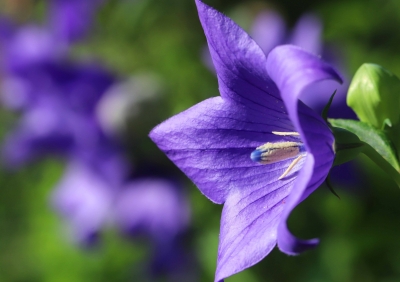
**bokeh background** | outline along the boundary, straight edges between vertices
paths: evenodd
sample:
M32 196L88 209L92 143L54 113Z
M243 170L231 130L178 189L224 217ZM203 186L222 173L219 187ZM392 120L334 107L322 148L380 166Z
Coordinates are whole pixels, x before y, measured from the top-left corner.
M149 131L160 122L206 98L218 95L216 76L204 61L205 36L200 25L194 1L186 0L105 0L91 7L91 12L86 14L88 30L76 39L67 41L62 48L62 56L56 58L58 64L75 65L92 62L113 75L113 87L104 91L105 95L111 93L111 88L124 98L97 101L93 105L103 133L117 140L118 153L129 165L126 174L126 181L133 184L140 179L162 179L173 183L183 200L164 205L168 198L154 192L149 201L159 208L146 222L163 225L163 220L171 209L178 207L172 222L187 220L166 242L154 238L154 231L167 236L164 229L143 232L138 236L116 224L112 208L108 212L107 219L88 239L76 240L69 218L61 213L54 204L54 191L67 171L69 158L64 155L47 153L18 165L11 165L3 155L0 173L0 281L209 281L213 281L216 263L221 206L211 203L197 189L156 147L148 137ZM304 238L321 237L320 246L299 256L289 257L275 249L269 256L252 268L226 279L227 282L304 281L344 282L349 281L400 281L400 191L382 171L365 157L361 156L347 166L334 173L333 182L340 199L336 198L325 185L321 187L293 212L289 224L294 234ZM257 15L263 9L272 9L280 14L290 30L304 13L314 13L322 22L322 41L333 50L346 76L350 78L362 63L369 62L380 64L400 76L400 0L312 0L296 1L284 0L258 1L236 0L210 0L205 2L228 15L248 31ZM50 4L61 0L35 1L31 0L0 0L1 17L10 19L19 28L34 23L40 26L52 26ZM0 112L0 136L4 145L10 134L19 128L27 109L15 109L7 103L16 89L2 86L2 106ZM139 196L132 198L131 205L138 208L126 211L130 213L144 213L143 219L151 213L139 204L145 200ZM5 64L8 54L4 47L10 38L1 42L0 63ZM8 83L9 71L2 67L0 80L3 85ZM23 52L31 47L33 40L19 46ZM158 256L159 250L171 243L171 249ZM77 135L85 136L88 132L82 131ZM97 215L92 214L88 222Z

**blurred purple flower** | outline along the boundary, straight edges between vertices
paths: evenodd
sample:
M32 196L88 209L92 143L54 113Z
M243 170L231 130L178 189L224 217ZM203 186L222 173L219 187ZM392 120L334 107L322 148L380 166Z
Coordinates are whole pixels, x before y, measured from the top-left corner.
M172 183L161 179L143 179L126 183L126 178L131 169L121 156L122 152L112 130L104 131L114 125L111 121L107 129L102 123L110 113L109 107L103 106L100 120L99 108L110 87L116 83L112 75L96 64L75 64L67 60L69 44L85 35L90 27L96 8L104 1L98 0L51 0L49 25L45 26L29 25L17 27L6 20L0 19L0 52L1 98L3 105L10 109L19 110L21 115L17 129L7 136L3 148L3 157L8 167L16 167L34 159L50 154L61 155L67 162L66 171L53 192L51 201L53 207L64 219L69 227L73 240L82 245L91 245L96 242L101 231L107 224L116 225L130 234L138 232L150 238L154 246L154 254L148 268L155 271L174 271L187 265L186 256L178 237L186 230L189 219L189 208L182 191ZM124 88L119 96L124 112L119 114L127 114L128 108L145 97L139 97L140 85L135 85L133 94L129 98ZM147 84L154 90L157 84L149 80ZM117 123L125 117L117 116ZM185 278L172 281L190 281ZM142 83L144 78L135 78ZM148 95L152 91L145 91Z
M5 158L9 165L19 165L45 153L56 153L65 155L87 151L90 151L103 143L106 138L96 117L96 104L115 80L111 75L96 65L76 65L52 63L44 63L18 71L15 75L18 79L17 86L22 84L23 95L12 96L15 92L10 89L3 93L3 99L10 104L17 105L24 110L18 128L6 138L4 149Z
M164 179L150 178L141 178L125 183L125 177L117 169L112 173L105 174L95 168L89 163L73 159L69 164L65 174L57 186L53 194L52 201L53 208L64 217L72 231L73 239L79 243L84 244L94 243L93 239L100 233L105 224L117 226L122 232L135 238L142 236L149 239L154 247L153 262L163 269L163 265L167 265L172 256L176 256L178 252L173 247L179 247L177 239L187 228L189 223L190 211L187 199L177 185ZM108 163L108 167L120 167L123 162L117 163L115 159ZM99 158L99 162L105 163L104 159Z
M110 209L112 204L115 187L110 186L109 181L100 174L92 170L90 167L79 161L73 161L70 162L63 177L54 190L52 198L52 203L56 211L60 213L65 218L72 233L72 238L78 243L84 245L90 245L94 243L98 237L99 232L110 218Z
M272 11L261 11L258 15L254 20L253 24L249 33L256 42L264 52L266 55L276 46L284 44L286 40L286 32L287 32L285 23L281 16L277 13L271 10Z
M181 188L175 183L169 180L158 178L140 178L130 182L123 187L117 196L115 204L115 215L116 223L123 232L135 238L144 237L150 241L152 248L152 252L149 264L147 266L145 276L155 277L165 275L171 278L178 276L181 280L172 279L171 281L194 281L187 278L187 274L193 275L187 271L193 268L193 260L183 247L182 241L182 237L189 227L190 213L189 204Z
M52 61L60 57L63 47L49 31L42 27L32 24L23 26L18 28L14 27L10 28L11 24L7 24L6 20L0 21L0 29L5 29L2 38L0 38L1 61L2 65L1 66L2 71L6 73L9 72L19 71L36 64Z
M187 229L189 222L190 209L186 199L177 185L164 179L146 178L133 181L123 187L116 200L115 216L120 229L127 233L135 236L144 235L148 236L158 244L171 243L177 235Z
M322 51L322 44L321 39L322 25L318 17L312 14L305 14L299 19L291 34L288 36L287 28L284 21L279 14L273 11L263 11L258 14L253 23L250 33L255 42L259 45L266 55L276 46L284 44L292 44L300 47L307 51L317 55L320 55Z
M50 0L48 15L49 19L47 25L29 24L19 27L6 18L0 18L0 53L2 69L7 71L22 68L28 65L61 58L66 52L69 46L73 41L81 38L86 35L91 25L98 7L102 4L103 0Z
M87 34L93 22L98 7L102 4L103 0L50 0L50 8L49 13L50 21L49 26L53 29L53 33L61 40L68 42L74 41L80 39Z
M8 40L12 37L15 31L16 27L11 20L7 19L9 18L0 17L0 45L1 47L3 43Z
M266 58L259 46L239 27L233 21L198 0L196 2L200 18L208 43L217 74L221 97L210 98L171 118L156 127L150 134L151 138L184 173L188 175L206 197L217 204L224 204L222 215L217 267L215 281L219 281L255 264L265 257L277 243L281 251L293 255L315 246L318 242L317 238L307 241L296 239L288 230L286 221L292 210L322 183L330 170L334 157L333 144L334 138L327 124L313 111L298 100L301 92L310 84L326 79L342 80L332 67L315 56L294 46L287 45L275 48ZM267 142L280 144L287 141L296 141L299 150L304 156L284 178L278 179L293 161L294 156L266 165L250 160L251 153ZM274 134L274 132L299 132L300 138Z

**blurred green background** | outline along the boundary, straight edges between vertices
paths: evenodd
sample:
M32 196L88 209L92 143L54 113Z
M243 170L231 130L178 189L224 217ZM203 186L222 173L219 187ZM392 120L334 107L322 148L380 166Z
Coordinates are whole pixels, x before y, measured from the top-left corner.
M141 105L138 114L131 116L125 135L127 154L139 168L147 163L156 163L167 171L183 178L192 207L192 223L186 239L187 250L197 258L198 263L195 281L213 281L216 263L221 206L213 205L197 189L150 141L147 134L156 124L206 98L218 95L216 76L206 68L200 58L205 39L193 0L108 0L98 13L93 33L73 48L73 56L80 59L97 58L121 78L149 72L158 75L164 88L158 97ZM290 257L281 253L276 249L266 258L254 267L227 279L226 282L296 281L359 282L380 281L400 281L400 192L391 180L387 180L380 169L361 156L353 162L358 167L353 173L357 183L334 186L342 199L338 199L323 186L295 210L289 223L294 234L304 238L320 237L321 243L318 248L296 257ZM63 231L63 223L49 206L49 194L62 173L64 165L61 160L47 159L14 172L0 170L0 281L139 281L137 274L148 254L148 246L142 243L129 241L112 229L105 230L101 246L94 249L81 249L71 243ZM290 27L305 12L314 12L321 17L324 25L323 35L325 42L333 44L340 50L348 74L352 75L363 62L378 63L400 76L400 0L329 0L281 1L210 0L205 2L231 17L246 29L260 8L273 8L280 12ZM44 13L45 1L2 1L0 7L3 13L11 14L20 21L41 20ZM15 116L2 109L0 127L2 137L14 126Z

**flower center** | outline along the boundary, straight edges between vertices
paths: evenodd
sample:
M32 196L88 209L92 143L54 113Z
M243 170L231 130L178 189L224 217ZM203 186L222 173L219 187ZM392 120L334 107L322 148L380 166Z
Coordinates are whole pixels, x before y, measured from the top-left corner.
M304 144L301 141L297 132L271 132L276 135L287 136L292 136L296 137L297 141L293 141L273 142L275 143L268 142L258 147L250 154L250 159L261 164L271 164L289 159L295 158L286 170L278 179L281 179L287 175L300 160L306 152Z

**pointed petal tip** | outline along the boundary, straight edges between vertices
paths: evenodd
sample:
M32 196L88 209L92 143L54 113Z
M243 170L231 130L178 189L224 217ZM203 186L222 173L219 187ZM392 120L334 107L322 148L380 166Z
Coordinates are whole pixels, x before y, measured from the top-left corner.
M152 129L151 130L148 134L148 136L153 142L154 143L158 146L157 142L158 138L158 134L157 132L160 124L156 126Z
M211 8L206 4L204 3L200 0L195 0L195 4L196 4L198 10L200 11L200 9L209 8Z
M157 125L153 128L152 128L148 134L148 136L154 143L154 138L156 134L157 129L159 125Z

